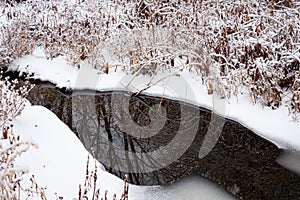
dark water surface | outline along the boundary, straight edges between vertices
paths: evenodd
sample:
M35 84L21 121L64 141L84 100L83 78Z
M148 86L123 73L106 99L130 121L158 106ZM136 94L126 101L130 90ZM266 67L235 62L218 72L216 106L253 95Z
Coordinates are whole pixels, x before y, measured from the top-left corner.
M120 129L119 120L116 116L112 98L112 92L103 93L90 91L64 92L47 83L39 83L30 93L28 100L35 105L43 105L53 112L74 131L87 149L101 162L103 158L108 159L104 164L108 171L120 177L124 177L124 173L128 175L130 183L142 185L166 185L176 182L189 175L197 175L207 178L240 199L265 199L269 200L282 199L300 199L300 176L296 173L288 170L280 165L276 161L281 152L274 144L260 137L240 124L231 120L225 119L225 123L218 141L208 155L201 159L198 156L201 145L208 128L211 124L211 114L209 110L181 102L168 99L141 95L136 96L131 94L118 92L117 95L130 95L129 112L132 120L140 126L146 126L150 124L153 116L159 117L161 107L166 117L163 127L159 127L160 131L151 137L139 138L127 133L136 130L128 128L128 132ZM147 152L154 151L170 143L177 133L182 123L187 128L185 134L189 134L189 127L194 126L193 121L197 116L196 135L189 147L179 158L169 165L159 170L143 173L143 166L139 169L139 162L156 163L155 157L145 156ZM117 169L124 169L121 165L134 166L139 173L128 173ZM114 146L124 150L125 156L119 158ZM153 105L160 105L157 109L159 113L149 114ZM132 159L126 152L133 152L136 158ZM189 114L182 116L182 107ZM175 154L179 149L171 149Z

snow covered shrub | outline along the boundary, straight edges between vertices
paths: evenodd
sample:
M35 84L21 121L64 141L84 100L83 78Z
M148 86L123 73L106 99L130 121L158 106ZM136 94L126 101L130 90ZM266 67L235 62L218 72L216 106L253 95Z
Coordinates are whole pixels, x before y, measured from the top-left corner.
M180 70L187 68L191 70L195 70L200 74L204 73L207 75L207 68L205 68L203 44L196 31L195 26L192 22L193 19L189 16L191 12L191 5L185 4L175 1L170 1L166 2L162 1L125 1L126 5L123 7L124 1L117 1L115 10L112 14L115 22L110 25L110 37L107 38L105 46L109 53L119 61L118 65L122 65L122 69L128 69L130 72L138 74L155 74L157 70L173 69ZM104 63L109 61L104 58L100 62ZM101 51L98 51L98 55L101 55ZM101 58L101 56L96 57Z
M97 1L93 1L92 4L74 4L70 2L52 1L29 1L13 8L7 3L2 12L6 15L7 22L1 25L0 43L0 47L5 50L5 54L4 58L8 57L14 59L29 54L38 46L43 46L45 51L51 59L52 58L64 54L71 63L76 64L87 56L92 49L100 42L101 38L104 34L105 28L105 22L102 15L99 14L101 7Z
M8 4L12 6L16 4L20 3L24 1L27 1L25 0L2 0L7 4Z
M203 26L202 33L207 48L210 47L210 54L212 61L210 68L218 68L219 74L222 81L219 81L221 89L220 91L225 91L228 97L245 87L248 91L253 103L258 101L264 105L276 108L280 105L284 94L288 96L287 90L293 93L297 88L291 87L299 70L299 51L300 47L299 43L300 25L299 19L300 13L300 9L299 4L294 3L287 7L283 4L279 2L257 1L240 2L228 1L224 3L211 2L206 4L202 4L202 10L208 4L215 9L205 8L205 17L202 22ZM291 95L289 97L294 101Z
M104 40L106 28L108 21L100 14L103 12L102 7L97 1L94 1L89 4L85 3L63 6L59 4L53 5L48 11L43 9L43 18L48 19L41 22L46 25L44 28L43 33L48 33L42 37L42 44L46 52L50 57L54 57L58 55L64 55L72 63L76 65L89 56L91 51L100 43ZM49 12L55 15L48 15Z
M25 97L27 96L29 92L32 87L29 82L25 82L25 84L17 89L18 81L19 80L15 80L9 81L7 77L4 81L0 81L0 105L1 103L0 112L0 131L1 133L0 138L3 139L8 139L11 141L13 140L14 136L11 134L12 132L13 119L19 115L20 115L25 106L26 101Z
M6 200L8 199L13 200L20 199L20 193L22 189L21 186L22 176L27 173L28 173L28 169L15 165L15 159L20 156L24 153L29 150L30 147L36 147L35 143L27 142L22 142L18 136L10 136L10 142L4 140L0 140L0 159L1 157L0 166L0 199Z
M229 98L233 95L237 96L246 89L253 103L258 102L276 109L282 102L283 98L287 95L289 99L288 104L291 110L297 111L297 89L294 84L296 75L299 70L300 52L300 2L287 0L281 1L276 0L226 1L216 1L172 0L168 1L158 0L108 0L62 1L54 0L52 1L27 1L12 7L8 5L4 7L3 12L7 19L6 23L2 24L0 35L0 64L5 65L14 59L31 53L36 46L42 46L50 59L63 54L73 65L79 67L83 59L94 67L106 73L111 67L115 70L119 67L123 70L136 74L149 74L154 75L159 70L167 70L172 69L176 73L181 70L186 69L196 72L208 86L214 83L214 92L218 93L223 97Z
M16 9L6 4L3 9L4 15L8 21L0 26L0 67L5 67L9 65L14 59L22 57L22 56L31 54L34 49L38 44L38 33L33 29L31 19L32 14L20 9Z
M14 200L20 198L20 195L22 176L29 171L24 168L15 165L15 159L20 156L25 152L31 147L37 145L33 143L21 141L19 136L14 134L12 127L13 127L13 119L20 114L23 109L25 105L25 97L31 87L28 82L25 86L16 89L18 82L15 80L11 82L6 79L6 80L0 82L0 147L0 199L6 200L9 199Z

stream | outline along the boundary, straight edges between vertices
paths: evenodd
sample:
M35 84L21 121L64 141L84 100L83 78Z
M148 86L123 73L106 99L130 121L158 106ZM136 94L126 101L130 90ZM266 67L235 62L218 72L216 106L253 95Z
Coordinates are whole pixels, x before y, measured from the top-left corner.
M86 90L70 91L59 89L49 83L35 80L36 85L27 98L34 105L41 105L46 107L73 130L88 151L93 154L96 159L102 163L109 172L121 178L127 173L130 183L140 185L170 185L190 176L204 177L230 193L238 199L300 199L300 154L296 152L290 152L279 149L273 144L254 133L237 122L225 119L218 141L206 156L200 159L198 155L209 126L214 125L211 121L212 114L210 110L186 103L170 99L118 91L98 92ZM182 140L178 140L168 149L169 155L161 154L161 147L168 147L180 132ZM124 126L122 119L129 120L128 118L144 129ZM161 163L158 159L162 158L167 160L170 156L175 156L171 163L157 167ZM126 112L120 111L121 104L129 108ZM187 139L194 129L195 133L191 141ZM143 135L145 130L151 137ZM122 99L128 99L128 102L122 102ZM149 152L159 152L153 155ZM125 112L129 116L122 116Z

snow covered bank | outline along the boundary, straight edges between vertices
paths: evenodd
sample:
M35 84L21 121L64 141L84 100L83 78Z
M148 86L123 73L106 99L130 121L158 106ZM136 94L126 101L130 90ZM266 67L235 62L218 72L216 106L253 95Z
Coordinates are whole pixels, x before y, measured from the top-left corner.
M40 187L47 187L46 192L48 199L56 199L59 195L67 199L72 199L78 196L78 184L83 184L85 177L86 162L88 153L72 131L50 111L43 107L39 106L33 106L27 105L20 116L16 119L14 129L16 134L20 134L22 140L34 141L39 147L36 149L31 149L18 159L17 164L21 166L28 166L30 175L33 174ZM168 187L152 186L139 186L129 185L129 200L144 200L161 199L159 200L174 199L204 199L216 200L233 199L231 196L207 180L200 178L189 178L178 183ZM103 170L103 166L97 162L98 170L98 186L103 197L105 190L108 190L108 197L112 198L113 194L117 194L118 199L123 191L123 181ZM24 177L25 184L28 177ZM26 199L25 193L22 199Z
M288 107L282 106L275 110L268 107L263 107L258 103L253 105L246 91L244 94L240 94L238 100L234 97L227 101L221 100L216 95L209 95L207 89L206 85L202 84L201 78L191 72L185 70L179 73L181 77L162 72L153 78L146 75L141 75L134 77L123 72L109 72L109 74L101 74L96 70L90 68L87 64L83 63L80 69L74 68L65 61L63 57L58 57L48 61L46 57L41 49L37 49L33 54L16 60L10 67L11 70L17 70L21 72L35 73L34 77L43 80L47 80L55 84L59 87L65 87L73 89L96 89L100 91L123 89L129 89L134 92L144 91L143 93L178 99L196 104L213 110L217 113L241 123L259 135L271 141L281 148L288 149L300 150L300 123L293 121L289 114ZM148 88L148 85L153 86Z

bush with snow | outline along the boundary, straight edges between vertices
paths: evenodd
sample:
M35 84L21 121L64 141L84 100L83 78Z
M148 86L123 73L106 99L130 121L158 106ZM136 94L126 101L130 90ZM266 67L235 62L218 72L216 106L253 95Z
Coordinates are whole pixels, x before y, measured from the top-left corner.
M284 102L290 108L290 112L299 113L300 109L299 97L300 36L300 3L287 0L282 1L272 0L256 1L202 1L186 0L182 1L174 0L169 1L157 0L115 0L105 1L88 0L84 1L29 1L12 7L8 4L2 8L6 21L1 25L0 43L1 65L7 65L16 58L29 54L38 46L42 46L50 59L62 54L68 61L79 67L82 60L89 62L92 66L106 72L119 68L137 74L141 73L155 75L157 71L170 69L179 71L183 69L188 69L199 74L207 85L214 85L213 91L226 99L233 95L238 97L241 92L248 93L253 103L259 102L266 106L270 106L275 109ZM117 61L110 64L107 55Z
M1 199L20 199L20 192L22 189L21 184L22 178L24 174L28 173L28 169L20 166L16 166L15 163L16 158L20 156L24 153L29 150L30 147L36 147L36 144L32 142L22 141L19 135L14 134L13 129L13 120L19 115L20 115L25 105L26 99L25 99L31 87L29 83L27 83L23 86L17 89L18 80L10 81L7 79L0 82L0 105L1 103L0 112L0 195Z

